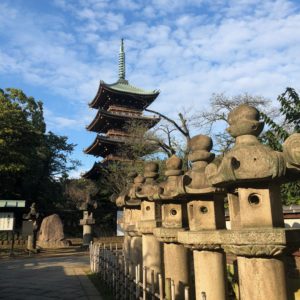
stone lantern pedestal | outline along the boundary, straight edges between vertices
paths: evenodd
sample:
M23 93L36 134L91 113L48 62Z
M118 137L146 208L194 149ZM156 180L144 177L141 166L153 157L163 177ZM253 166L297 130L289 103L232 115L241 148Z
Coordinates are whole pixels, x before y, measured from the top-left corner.
M142 250L142 234L138 231L137 224L141 218L141 210L140 206L130 206L129 201L126 201L123 214L124 218L123 229L125 233L124 238L124 253L125 257L130 263L129 268L130 272L133 277L135 276L135 266L140 265L141 269L143 265Z
M155 274L162 273L163 267L162 269L163 255L163 249L162 245L158 239L154 236L153 231L156 227L160 226L161 222L159 221L161 218L158 205L156 203L148 201L142 201L141 208L141 219L138 225L138 229L142 236L142 248L143 266L147 268L147 282L151 283L151 275L150 271L153 270ZM155 275L155 284L158 285L157 277Z

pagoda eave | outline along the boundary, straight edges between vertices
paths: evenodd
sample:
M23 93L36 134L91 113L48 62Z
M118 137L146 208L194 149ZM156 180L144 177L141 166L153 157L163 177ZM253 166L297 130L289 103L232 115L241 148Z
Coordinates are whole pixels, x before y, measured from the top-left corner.
M105 136L98 135L91 145L87 148L83 152L90 155L105 157L111 154L115 154L116 153L118 149L117 148L125 142L124 139L118 138L105 137Z
M96 180L100 177L101 171L101 162L95 162L91 169L83 174L82 177L86 179L95 180Z
M103 108L101 109L106 109L112 104L120 104L122 105L127 104L128 106L137 108L142 110L149 106L156 98L159 94L159 91L147 92L139 92L139 89L135 88L130 88L131 86L127 84L119 84L119 82L112 84L107 84L101 80L99 86L99 87L95 97L89 104L90 107L96 109ZM118 103L124 99L124 103ZM125 89L126 86L130 87Z
M160 117L154 117L142 116L140 115L112 113L99 109L98 113L94 119L91 124L86 127L87 130L99 133L105 133L111 129L119 129L124 128L125 125L135 121L141 124L149 129L156 125L160 121Z

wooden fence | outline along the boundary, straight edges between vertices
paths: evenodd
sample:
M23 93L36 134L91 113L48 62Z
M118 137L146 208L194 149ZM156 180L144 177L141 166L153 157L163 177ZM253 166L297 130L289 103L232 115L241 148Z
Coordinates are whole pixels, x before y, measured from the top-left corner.
M116 300L157 300L175 300L175 286L174 281L170 278L163 278L162 274L157 274L153 271L143 266L142 271L140 265L135 266L125 258L122 244L114 244L90 243L90 265L92 273L97 273L103 282L111 291ZM189 287L185 287L185 293L184 300L189 300ZM147 283L147 273L150 272L151 276L148 276L152 279ZM159 283L156 289L155 281ZM205 295L202 300L206 300Z

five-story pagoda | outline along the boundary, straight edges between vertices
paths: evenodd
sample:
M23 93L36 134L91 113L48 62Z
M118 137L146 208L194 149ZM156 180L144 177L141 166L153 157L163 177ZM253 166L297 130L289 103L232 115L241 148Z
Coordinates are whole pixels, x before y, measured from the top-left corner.
M125 147L124 143L129 134L126 130L126 125L134 120L150 129L159 122L160 118L153 116L144 116L142 111L146 108L154 101L159 94L158 90L148 91L132 86L125 78L125 57L123 39L121 41L119 57L119 78L117 82L112 84L108 84L101 80L96 96L89 105L90 107L99 110L91 124L87 126L87 130L98 133L92 144L84 150L84 153L104 158L101 162L96 162L92 168L82 176L86 178L95 179L99 177L101 168L100 166L112 160L123 160L118 154L120 146Z

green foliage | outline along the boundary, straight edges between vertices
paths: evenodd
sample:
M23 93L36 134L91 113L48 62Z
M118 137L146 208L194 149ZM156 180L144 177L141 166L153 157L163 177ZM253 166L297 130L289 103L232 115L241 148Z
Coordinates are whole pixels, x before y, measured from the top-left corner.
M282 151L282 145L286 138L291 134L296 132L300 132L300 100L299 96L296 91L292 88L288 87L277 99L280 104L280 114L283 119L283 122L277 123L272 119L265 114L261 112L261 115L264 121L270 128L262 135L262 142L266 143L273 149L278 151ZM281 193L282 199L284 204L288 205L293 204L300 204L300 181L296 182L288 183L282 186Z
M46 133L46 126L43 115L43 105L41 101L37 101L32 97L27 97L21 90L10 88L4 90L0 89L0 198L24 198L30 201L38 202L40 206L49 207L55 206L55 201L62 201L62 183L67 173L78 165L78 161L70 161L69 157L76 145L67 142L67 138L63 136L58 136L51 132Z

